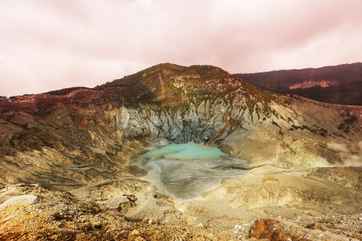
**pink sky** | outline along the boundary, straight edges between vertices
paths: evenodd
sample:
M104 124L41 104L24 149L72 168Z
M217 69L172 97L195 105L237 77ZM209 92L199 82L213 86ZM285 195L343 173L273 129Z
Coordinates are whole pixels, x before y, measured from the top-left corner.
M69 1L59 0L0 0L0 25L0 95L8 96L29 93L37 93L53 89L75 86L87 86L91 87L140 70L146 67L163 62L170 62L183 65L202 64L217 65L230 72L252 72L279 69L321 66L362 61L362 0L192 0L108 0L100 1L78 0Z

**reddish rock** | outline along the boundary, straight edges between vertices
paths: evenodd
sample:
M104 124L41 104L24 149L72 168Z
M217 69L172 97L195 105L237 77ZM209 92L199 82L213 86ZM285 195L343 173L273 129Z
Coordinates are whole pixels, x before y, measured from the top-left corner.
M282 225L279 221L271 219L258 219L260 220L256 220L250 229L249 234L250 238L263 239L265 239L271 241L309 241L306 239L294 236L286 231L284 229Z

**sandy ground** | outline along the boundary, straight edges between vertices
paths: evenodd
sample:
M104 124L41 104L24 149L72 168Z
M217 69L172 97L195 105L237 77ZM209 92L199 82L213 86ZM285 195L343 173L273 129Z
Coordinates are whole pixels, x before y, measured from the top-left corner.
M164 193L151 183L140 178L130 175L122 179L105 182L65 192L51 191L35 185L12 185L4 187L0 190L0 240L207 240L245 240L252 237L273 240L323 240L362 240L362 169L358 167L337 167L319 168L289 171L266 166L249 171L245 175L226 179L196 197L188 199L176 198Z

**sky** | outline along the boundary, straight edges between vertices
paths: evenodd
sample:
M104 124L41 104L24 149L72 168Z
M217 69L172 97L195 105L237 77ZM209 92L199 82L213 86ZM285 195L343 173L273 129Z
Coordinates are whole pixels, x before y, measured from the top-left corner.
M78 0L0 0L0 95L7 96L42 92L66 87L79 86L91 87L130 74L159 63L169 62L183 65L206 64L219 66L232 73L245 72L256 72L281 69L324 66L362 61L362 0L123 0L108 0L100 1Z

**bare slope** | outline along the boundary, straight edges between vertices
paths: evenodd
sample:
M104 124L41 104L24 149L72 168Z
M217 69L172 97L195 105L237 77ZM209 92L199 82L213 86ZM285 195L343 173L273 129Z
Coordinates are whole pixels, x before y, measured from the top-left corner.
M270 225L278 225L286 240L291 236L302 237L313 228L311 240L344 240L361 238L358 230L360 209L361 173L360 169L362 152L361 118L362 110L358 107L331 105L296 97L287 96L260 89L248 83L239 81L222 69L211 66L193 66L187 67L170 64L161 64L94 88L72 88L35 95L20 96L0 99L0 223L0 240L135 240L238 240L247 238L251 224L258 218L272 218L280 221L260 222L266 225L263 232L268 232ZM136 160L149 148L160 143L184 143L191 142L220 147L227 155L225 161L242 160L246 170L243 176L224 178L207 191L199 190L197 197L185 201L168 195L144 178L148 171L134 165ZM327 217L331 220L327 227L319 226ZM290 231L289 222L296 226ZM346 219L343 225L337 222ZM225 165L231 169L238 167ZM322 239L321 232L326 238Z

